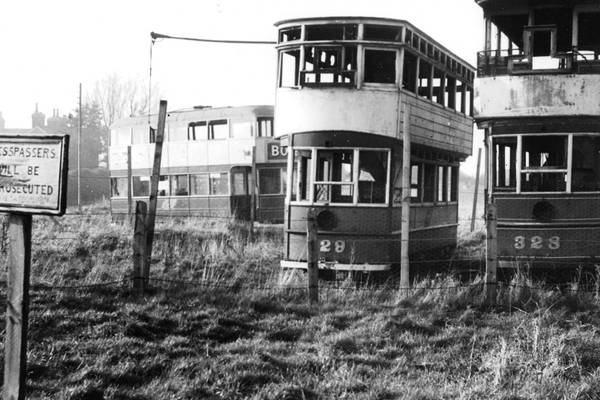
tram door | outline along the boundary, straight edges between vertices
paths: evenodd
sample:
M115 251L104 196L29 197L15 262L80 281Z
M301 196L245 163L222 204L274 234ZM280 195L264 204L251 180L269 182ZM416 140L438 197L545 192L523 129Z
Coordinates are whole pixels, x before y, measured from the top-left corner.
M230 174L231 180L230 184L231 188L230 192L231 194L230 199L231 213L236 219L249 220L251 216L250 212L251 202L249 193L248 178L251 172L251 167L233 167Z

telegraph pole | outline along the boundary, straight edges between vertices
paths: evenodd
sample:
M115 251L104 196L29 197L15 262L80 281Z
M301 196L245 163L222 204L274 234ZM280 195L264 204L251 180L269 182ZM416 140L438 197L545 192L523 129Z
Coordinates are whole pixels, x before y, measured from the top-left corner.
M79 87L79 114L78 129L77 152L77 199L78 211L81 212L81 172L80 174L81 166L80 160L81 152L82 125L82 85L80 82Z

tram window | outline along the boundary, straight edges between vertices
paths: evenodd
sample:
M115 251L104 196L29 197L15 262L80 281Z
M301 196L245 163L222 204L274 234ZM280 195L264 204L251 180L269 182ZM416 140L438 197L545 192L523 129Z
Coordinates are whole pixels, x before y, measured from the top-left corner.
M457 166L448 167L448 174L449 180L448 185L449 201L454 202L458 201L458 189L459 173L459 169Z
M365 49L365 62L364 81L371 83L395 83L396 79L396 51L377 50Z
M206 121L200 121L194 122L189 124L188 131L188 140L196 141L197 140L205 140L208 138L208 134L207 125Z
M298 86L299 82L300 56L300 50L290 50L288 51L281 52L280 63L280 87L294 87Z
M306 40L310 41L323 40L357 40L358 25L354 24L324 24L322 25L314 25L306 26Z
M273 135L273 118L269 117L260 117L256 120L258 120L258 137L272 137Z
M521 175L521 187L523 192L556 191L566 191L566 184L567 136L563 135L557 136L538 135L534 136L523 136L522 141L522 170L525 170ZM562 169L566 171L556 171Z
M214 140L221 139L225 139L229 138L229 128L227 120L216 120L210 122L208 126L209 135L209 139Z
M259 190L260 194L272 195L273 194L282 194L281 175L281 169L277 168L266 168L258 170L259 180Z
M428 62L422 59L421 58L419 66L419 82L418 95L427 99L431 99L431 95L432 75L431 76L432 69L432 65Z
M386 195L388 163L388 151L361 151L359 157L358 190L358 203L378 204L385 203L386 199Z
M189 195L189 184L188 175L171 175L170 178L170 193L175 196L185 196Z
M352 182L353 176L353 151L349 150L318 150L317 155L317 162L316 179L314 191L314 202L339 203L353 203L354 187Z
M110 145L113 146L129 145L131 140L131 128L117 128L117 129L111 129Z
M247 180L247 173L244 171L236 171L232 173L232 195L248 195L246 180Z
M573 136L573 143L572 166L572 192L596 191L600 191L600 137L584 136Z
M280 30L279 41L280 43L285 42L291 41L298 40L301 38L301 27L297 26L293 27L287 28Z
M468 86L466 90L465 97L465 107L464 114L469 116L473 116L472 110L473 100L473 88L469 86Z
M209 173L209 186L211 195L229 195L229 190L228 173Z
M445 83L445 76L444 72L434 67L432 101L436 102L441 105L444 105Z
M168 196L172 193L170 191L169 180L169 176L163 175L162 174L159 178L158 189L158 196Z
M421 193L420 174L421 169L420 164L412 164L411 167L411 199L416 202L420 202Z
M445 194L447 178L446 171L444 167L445 166L438 166L437 169L437 192L436 201L438 202L442 202L446 200L445 198Z
M401 39L402 28L395 26L376 25L372 25L364 24L363 40L384 41L400 41Z
M188 140L188 127L184 126L177 126L169 125L168 134L168 140L171 142L185 141Z
M416 93L416 87L417 81L416 77L417 69L417 63L418 59L415 55L408 51L404 50L403 74L402 75L402 88L413 93Z
M190 176L190 187L192 195L209 195L209 178L208 174L194 174Z
M455 99L454 103L455 105L454 109L458 112L464 113L464 109L465 105L463 103L463 97L464 83L460 81L456 81Z
M301 201L309 199L310 183L309 181L311 176L311 164L312 152L309 150L294 150L294 166L292 176L292 201Z
M516 161L517 139L516 137L500 137L494 139L493 146L493 186L495 191L516 191Z
M232 137L235 138L248 138L252 137L252 123L250 122L235 122L237 123L232 123Z
M600 12L583 12L578 14L578 46L580 50L597 50L600 46L600 40L598 39L597 30L600 25Z
M412 31L410 29L406 29L405 37L404 41L406 44L410 44L412 41Z
M436 185L435 187L436 179L436 166L432 164L424 163L424 171L423 194L423 202L434 202L436 191Z
M137 197L142 196L149 196L150 188L150 177L146 176L132 176L132 188L133 196Z
M114 197L127 197L128 193L127 194L128 184L128 178L126 177L119 177L115 178L111 178L111 196Z
M132 144L144 144L149 143L149 126L145 125L147 126L138 126L133 128L132 131Z
M149 143L156 143L156 134L157 132L155 128L149 127Z
M419 50L419 46L420 38L418 35L413 33L412 38L412 47L418 50Z
M302 84L310 85L319 84L353 84L356 70L357 50L356 46L338 46L334 47L328 46L312 46L306 48L305 55L305 64L302 73Z

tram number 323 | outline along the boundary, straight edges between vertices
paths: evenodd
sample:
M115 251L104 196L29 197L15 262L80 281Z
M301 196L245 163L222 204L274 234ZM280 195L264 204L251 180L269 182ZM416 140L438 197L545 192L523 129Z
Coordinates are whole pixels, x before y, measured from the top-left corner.
M338 240L333 242L329 240L321 240L320 243L320 252L327 253L331 252L332 250L336 252L337 253L342 253L345 249L345 242L342 240Z
M546 240L540 236L534 236L530 238L526 238L525 236L515 236L514 239L514 248L518 250L522 250L527 248L534 249L542 249L547 248L551 250L555 250L560 249L560 236L552 236Z

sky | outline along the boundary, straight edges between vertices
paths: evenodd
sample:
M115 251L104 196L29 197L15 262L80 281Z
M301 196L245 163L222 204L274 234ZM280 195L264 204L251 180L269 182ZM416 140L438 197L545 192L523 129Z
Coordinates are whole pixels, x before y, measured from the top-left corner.
M124 79L149 80L151 31L174 36L242 40L276 40L275 21L292 18L327 16L367 16L392 18L408 20L460 57L474 65L483 40L483 26L482 11L473 0L260 0L112 0L97 1L79 0L5 0L3 5L0 32L0 109L8 128L27 128L31 126L31 115L37 102L48 118L56 108L62 116L77 108L79 84L82 83L84 101L91 95L95 83L110 74L116 73ZM158 86L162 98L167 100L170 110L202 105L221 106L251 104L274 104L275 95L276 53L273 46L213 44L163 39L154 44L152 54L152 84Z

